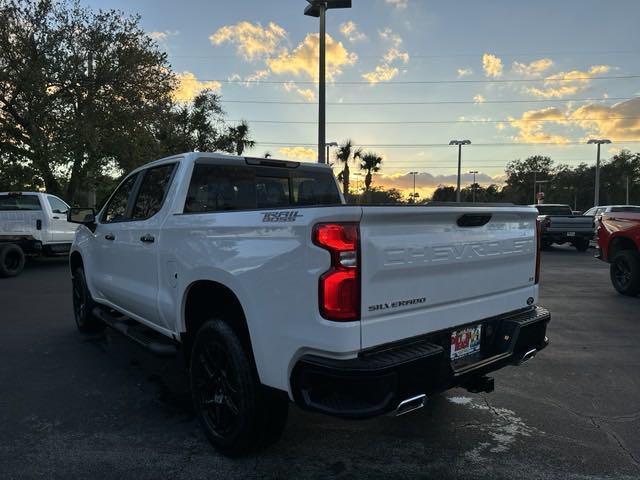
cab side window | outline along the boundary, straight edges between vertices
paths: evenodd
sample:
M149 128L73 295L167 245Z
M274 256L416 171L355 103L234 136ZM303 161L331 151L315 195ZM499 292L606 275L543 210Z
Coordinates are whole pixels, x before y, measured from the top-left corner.
M69 208L63 201L56 197L52 196L47 196L47 199L52 211L52 213L57 214L66 214Z
M150 218L158 212L162 207L172 179L175 166L174 163L151 168L143 172L143 177L133 209L132 219L136 220L142 220Z
M139 174L135 174L127 178L118 188L111 198L105 209L101 219L102 223L109 223L121 221L128 219L128 211L129 201Z

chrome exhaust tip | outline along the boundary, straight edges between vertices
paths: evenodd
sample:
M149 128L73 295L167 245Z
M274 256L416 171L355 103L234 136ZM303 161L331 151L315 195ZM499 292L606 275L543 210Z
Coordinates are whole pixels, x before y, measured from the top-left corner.
M523 354L519 363L521 364L529 360L533 359L536 355L538 350L534 348L528 351Z
M426 400L426 394L421 394L416 396L406 399L400 403L395 411L395 416L400 416L422 408L425 404Z

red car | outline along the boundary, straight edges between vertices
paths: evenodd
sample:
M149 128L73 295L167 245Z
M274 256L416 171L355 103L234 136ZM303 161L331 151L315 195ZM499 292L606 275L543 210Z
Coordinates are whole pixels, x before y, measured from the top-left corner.
M600 251L598 258L609 263L611 281L615 289L620 293L626 295L636 295L640 293L640 213L609 213L602 216L598 229L598 243Z

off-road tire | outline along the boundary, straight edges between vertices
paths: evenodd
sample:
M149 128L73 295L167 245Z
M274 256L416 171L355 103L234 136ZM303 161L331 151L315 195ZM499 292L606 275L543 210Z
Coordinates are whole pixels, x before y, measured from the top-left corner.
M72 274L72 291L74 318L78 329L81 333L90 334L98 333L104 330L106 326L103 322L92 313L95 305L87 285L86 278L83 268L79 267Z
M230 325L219 319L211 319L201 326L196 335L191 353L189 372L192 397L195 411L207 437L216 449L227 456L237 456L252 452L276 442L281 435L286 423L288 412L288 399L286 394L260 385L251 357Z
M25 263L25 255L22 249L18 246L14 244L6 244L4 245L0 245L0 278L5 278L17 276L23 271Z
M632 250L623 250L615 255L610 264L610 276L612 284L617 291L623 295L634 296L640 294L640 253Z

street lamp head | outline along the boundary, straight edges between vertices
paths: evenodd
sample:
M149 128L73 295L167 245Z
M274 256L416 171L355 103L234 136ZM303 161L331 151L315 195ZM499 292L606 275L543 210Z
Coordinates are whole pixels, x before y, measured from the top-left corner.
M469 174L477 174L480 172L478 171L468 171Z
M451 140L449 143L449 145L467 145L471 144L471 141L467 139L465 140Z
M352 0L306 0L310 4L305 8L304 15L314 17L319 17L321 12L321 8L324 6L325 9L331 9L352 8Z
M586 143L591 144L608 144L613 143L608 139L591 139Z
M325 142L325 146L328 147L334 147L338 146L338 143L334 141L326 143Z
M409 175L416 175L420 172L414 171L410 172L409 171Z

